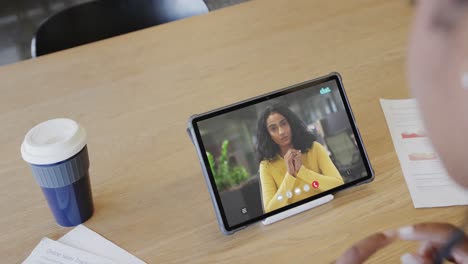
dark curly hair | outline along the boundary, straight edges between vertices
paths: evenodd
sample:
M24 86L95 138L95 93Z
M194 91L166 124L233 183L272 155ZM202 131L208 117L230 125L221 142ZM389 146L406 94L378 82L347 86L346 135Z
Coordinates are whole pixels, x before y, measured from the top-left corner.
M271 161L276 159L276 155L279 154L280 150L279 146L272 140L267 128L266 122L269 116L274 113L280 114L286 118L291 129L292 139L292 144L295 149L301 150L301 152L306 153L311 148L312 144L316 139L315 135L307 129L307 127L303 121L301 121L297 115L284 105L278 104L273 104L275 105L268 106L259 118L257 126L257 152L259 161L267 160Z

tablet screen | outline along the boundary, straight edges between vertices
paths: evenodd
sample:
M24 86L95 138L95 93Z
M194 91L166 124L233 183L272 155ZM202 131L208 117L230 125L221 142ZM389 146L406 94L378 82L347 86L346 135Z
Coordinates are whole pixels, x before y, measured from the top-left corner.
M226 108L206 115L195 122L197 136L200 140L200 146L206 162L220 210L228 230L262 218L325 195L351 185L371 178L372 172L351 114L344 91L337 76L330 76L317 82L303 84Z

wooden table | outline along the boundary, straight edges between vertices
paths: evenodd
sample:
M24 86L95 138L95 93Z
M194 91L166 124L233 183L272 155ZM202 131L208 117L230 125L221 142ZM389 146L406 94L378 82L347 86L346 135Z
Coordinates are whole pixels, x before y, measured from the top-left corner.
M68 117L79 121L88 131L92 183L96 212L86 225L148 263L329 263L354 242L370 233L422 221L444 221L458 224L462 221L463 207L415 209L412 204L379 103L378 98L408 98L404 68L406 44L412 12L407 1L364 0L346 1L314 0L257 0L200 16L148 29L70 50L0 68L0 195L0 255L3 263L18 263L25 259L42 237L58 238L70 230L57 226L41 193L19 151L23 137L29 128L42 121L57 117ZM219 230L195 151L185 131L187 120L189 116L332 72L340 71L376 175L375 182L340 193L333 202L267 227L256 224L231 236L224 236ZM370 263L397 263L401 254L415 248L411 243L397 243L387 248L371 259Z

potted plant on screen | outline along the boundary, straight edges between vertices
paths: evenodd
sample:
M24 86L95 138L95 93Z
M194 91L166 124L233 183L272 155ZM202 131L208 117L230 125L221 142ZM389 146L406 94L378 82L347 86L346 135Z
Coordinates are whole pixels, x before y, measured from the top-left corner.
M208 161L216 184L220 192L238 187L243 183L248 180L250 176L245 167L238 165L233 165L229 163L229 157L228 152L229 140L223 140L221 147L221 152L216 163L214 156L209 152L207 152Z
M219 157L215 158L211 153L207 152L208 161L224 207L227 208L226 215L229 221L235 223L244 221L249 217L253 217L261 215L263 212L260 195L261 196L257 174L252 175L244 166L231 164L229 157L228 146L229 148L229 140L224 140L221 145L221 151ZM241 213L242 208L248 208L248 213L246 214Z

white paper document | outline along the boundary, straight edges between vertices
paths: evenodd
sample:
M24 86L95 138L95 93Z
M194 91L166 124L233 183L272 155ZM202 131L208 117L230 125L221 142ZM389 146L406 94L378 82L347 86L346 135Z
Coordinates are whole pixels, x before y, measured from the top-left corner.
M52 240L48 238L43 238L30 255L22 264L115 264L115 262L105 258L68 246L56 241Z
M448 175L438 155L433 148L424 128L418 107L415 99L393 100L380 99L381 104L403 172L413 203L415 208L434 207L461 205L468 205L468 191L455 183Z
M48 238L43 238L23 264L125 264L129 263L134 264L147 264L139 259L100 235L83 225L79 225L65 235L57 241L52 240Z
M58 241L69 246L95 254L112 260L117 263L119 263L146 264L139 259L100 235L83 225L79 225L59 239Z

